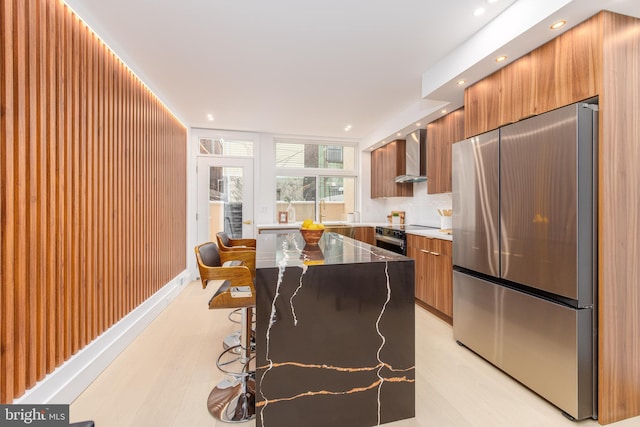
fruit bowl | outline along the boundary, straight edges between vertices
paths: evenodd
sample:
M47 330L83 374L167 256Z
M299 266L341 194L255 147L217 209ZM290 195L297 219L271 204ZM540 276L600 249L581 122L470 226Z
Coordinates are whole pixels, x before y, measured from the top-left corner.
M300 229L300 232L307 245L317 245L324 232L324 229Z

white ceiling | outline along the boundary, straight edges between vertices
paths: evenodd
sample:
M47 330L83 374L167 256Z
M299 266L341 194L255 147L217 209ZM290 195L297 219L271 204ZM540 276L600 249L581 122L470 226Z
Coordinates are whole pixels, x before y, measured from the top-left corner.
M462 105L462 89L453 84L460 76L472 82L496 70L493 54L506 53L511 61L557 35L548 30L549 21L558 18L569 19L569 27L604 9L640 17L640 0L499 0L491 4L484 0L327 0L321 1L283 0L65 0L187 126L292 135L341 138L362 140L365 147L383 140L399 131L404 132L417 121L434 120L443 105L453 108ZM478 6L486 7L486 13L479 18L472 15Z

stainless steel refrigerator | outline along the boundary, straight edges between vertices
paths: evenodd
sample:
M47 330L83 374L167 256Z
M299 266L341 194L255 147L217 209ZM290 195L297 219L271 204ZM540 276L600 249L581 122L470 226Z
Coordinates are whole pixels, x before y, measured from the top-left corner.
M597 418L596 395L596 285L597 275L596 190L597 104L590 100L526 119L453 145L453 311L455 339L558 407L571 419Z

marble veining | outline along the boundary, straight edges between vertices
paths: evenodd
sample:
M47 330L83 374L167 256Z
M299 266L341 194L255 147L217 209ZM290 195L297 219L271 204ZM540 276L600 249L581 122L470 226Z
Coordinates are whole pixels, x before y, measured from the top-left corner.
M376 355L378 361L382 365L384 363L381 359L380 353L386 343L386 339L380 330L380 321L384 314L386 307L390 300L391 296L391 289L389 281L388 264L389 263L385 262L385 272L387 292L387 297L383 305L379 316L376 322L376 330L381 339L381 343ZM378 408L378 421L377 425L380 425L381 410L381 406L380 395L382 386L385 380L380 374L382 367L381 365L376 373L380 381L378 388L377 398Z
M278 411L267 410L267 406L277 404L291 405L296 401L317 396L344 396L361 394L375 390L375 404L377 408L376 419L360 425L378 425L382 423L382 410L385 400L382 390L385 383L390 384L415 383L413 330L406 331L404 326L402 333L410 333L411 345L397 345L386 351L388 330L398 334L391 323L386 325L386 334L384 327L386 310L394 295L389 270L389 263L393 262L397 273L398 261L405 265L407 259L354 240L330 232L322 247L300 249L300 240L292 233L281 238L280 249L273 252L277 261L277 280L269 302L270 309L265 334L264 363L258 367L260 398L255 407L260 408L259 425L265 427L269 424L282 425L283 412L292 406L279 407ZM326 302L321 299L317 304L307 305L315 298L332 298L325 290L335 289L339 292L346 292L359 285L351 280L342 286L338 283L341 275L332 272L339 264L343 268L353 265L354 269L371 274L381 274L368 267L372 262L383 267L384 278L372 280L362 276L364 286L381 289L373 293L380 296L378 308L370 326L377 338L378 344L367 344L361 352L370 346L373 360L378 361L374 366L324 363L307 363L298 358L283 358L287 345L306 345L296 338L296 329L302 326L305 334L312 331L318 315L319 306ZM412 354L396 360L410 361L410 366L396 367L385 359L407 350L407 346ZM319 376L311 371L343 373L348 376L326 382L313 380ZM407 391L411 407L399 416L393 413L393 420L411 417L415 412L413 405L414 385ZM411 303L409 313L413 316L413 290L411 285L410 296L405 288L400 299ZM329 352L327 358L335 357L330 348L323 346L305 357L317 358L319 352ZM287 305L291 312L291 321L286 321L288 310L278 301L284 294L290 294ZM343 298L338 295L336 315L340 318L347 314L339 307ZM272 335L277 329L280 339L277 349L273 347ZM362 335L369 335L365 330L352 331L359 341ZM354 360L369 360L365 353L359 355ZM360 262L350 265L349 256L353 256ZM390 389L386 396L396 395L398 389ZM291 267L300 267L300 274L293 274ZM361 374L371 372L371 383ZM322 279L322 272L332 273L326 279ZM355 255L348 251L348 247L355 247ZM295 313L303 309L303 319ZM257 289L263 275L258 274ZM368 253L370 261L365 260L363 253ZM411 265L410 277L413 282L413 266ZM345 421L343 426L352 425L352 421ZM341 344L336 342L335 346L339 351ZM275 349L280 357L272 356ZM345 300L351 304L353 296ZM340 320L340 327L345 324L345 320ZM291 347L296 352L300 352L299 348ZM320 410L320 417L327 413ZM396 310L393 320L399 316ZM331 337L332 330L325 332ZM351 380L347 377L351 375L356 375ZM309 336L312 342L316 336ZM286 422L292 422L289 415ZM267 281L259 285L269 285ZM394 310L398 309L396 300ZM373 308L368 304L367 310ZM275 373L284 369L281 374Z
M269 371L273 368L273 361L270 357L270 339L271 329L276 321L276 301L280 293L280 287L281 287L288 259L287 240L285 239L282 243L283 248L282 252L284 255L278 264L278 278L276 286L275 295L272 302L270 318L266 334L266 358L269 364L269 365L260 380L260 384L259 388L261 395L264 400L264 408L268 405L269 401L263 392L262 384Z

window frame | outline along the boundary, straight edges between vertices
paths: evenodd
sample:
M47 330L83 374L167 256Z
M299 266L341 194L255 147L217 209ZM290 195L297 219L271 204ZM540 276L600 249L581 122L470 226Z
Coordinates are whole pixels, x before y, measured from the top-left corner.
M274 137L274 156L276 156L278 143L309 145L324 145L348 147L352 147L354 151L353 169L313 168L291 168L275 167L275 178L284 176L299 177L315 177L316 190L316 195L320 194L320 182L323 177L336 177L353 178L355 187L354 196L354 207L358 210L360 188L358 184L359 180L359 176L358 171L359 167L358 142L351 141L324 139L310 139L296 138ZM320 199L316 196L314 203L314 209L315 221L319 221L319 211Z

